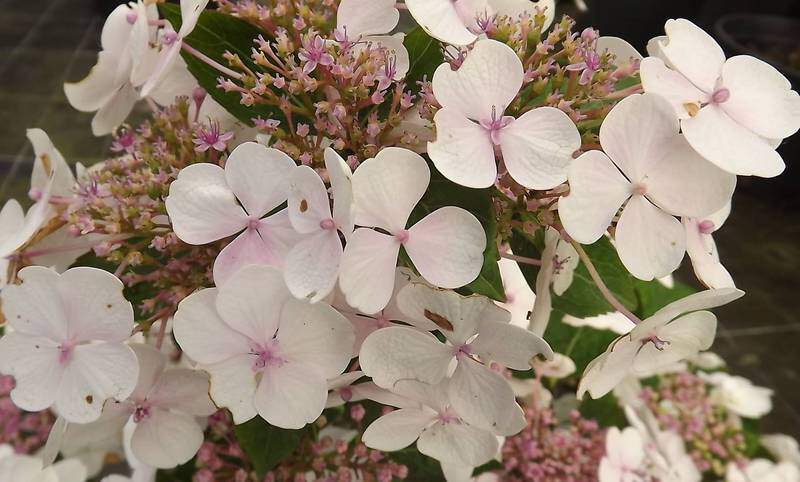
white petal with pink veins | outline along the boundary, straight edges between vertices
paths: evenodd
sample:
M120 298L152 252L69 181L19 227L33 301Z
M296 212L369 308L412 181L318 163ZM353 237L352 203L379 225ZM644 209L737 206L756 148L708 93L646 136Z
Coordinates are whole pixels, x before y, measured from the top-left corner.
M479 274L483 265L483 253L487 242L485 232L480 222L474 215L461 208L449 206L439 209L426 216L408 230L408 238L404 246L415 267L426 280L435 285L445 288L455 288L463 286L475 280Z
M364 443L369 447L384 451L393 451L400 450L409 446L416 441L424 430L435 421L436 417L432 411L414 408L404 408L389 413L380 417L367 427L363 436Z
M527 330L511 324L488 320L481 320L478 329L479 335L470 345L473 353L479 355L484 362L493 361L512 369L525 371L530 369L532 360L536 355L541 355L548 359L552 359L554 355L553 351L547 342L542 338Z
M710 99L710 94L702 91L696 87L680 73L667 67L662 59L654 57L649 57L642 60L640 67L640 74L645 92L658 95L669 101L678 118L684 119L690 117L690 113L688 109L694 106L698 108Z
M325 163L326 168L330 181L333 201L333 209L334 219L340 231L348 238L354 229L353 212L352 171L343 158L331 148L327 148L324 153Z
M400 15L394 0L342 0L336 12L337 29L346 31L348 38L355 39L360 36L379 35L391 32L397 25Z
M495 435L487 431L479 429L463 423L443 423L439 422L428 428L421 434L417 446L418 450L423 454L434 458L444 463L450 463L475 467L485 464L494 457L498 449L499 443Z
M278 331L281 313L279 308L291 298L280 273L276 270L252 266L241 270L219 289L216 301L216 310L227 326L257 343L263 343L272 339Z
M147 418L136 425L131 441L131 448L137 459L150 466L165 469L172 468L188 461L196 454L203 442L203 430L193 416L178 412L172 412L158 408L153 408Z
M395 237L386 235L373 230L361 228L355 231L349 240L344 252L340 268L339 284L346 297L348 304L367 314L376 313L387 305L392 295L395 279L395 270L400 247L400 243Z
M674 68L686 77L695 85L706 92L712 92L721 73L726 58L722 49L711 36L689 20L683 19L669 19L664 26L668 38L667 42L661 44L661 52Z
M687 241L687 252L691 260L695 274L703 284L712 289L730 287L736 287L730 274L720 262L719 257L713 237L710 233L705 233L700 230L700 220L696 218L683 218L682 222L686 231Z
M306 299L313 303L320 301L330 294L337 282L343 249L338 233L335 229L312 234L297 243L287 255L284 271L284 275L287 286L294 296L300 299Z
M422 382L434 384L439 382L447 375L450 364L454 357L453 349L441 343L431 335L412 328L396 326L374 331L363 343L359 358L363 371L380 387L392 389L399 380L418 380Z
M276 149L268 148L256 142L246 142L236 147L227 159L225 167L225 179L231 190L251 217L261 218L269 212L276 208L287 199L289 189L288 180L291 173L296 168L294 161L282 152Z
M294 229L303 234L317 232L322 229L320 223L326 220L331 220L332 216L329 197L323 181L313 169L307 166L299 166L291 172L289 179L288 212L290 220Z
M33 412L44 410L53 405L57 394L57 387L63 375L63 367L59 362L60 351L57 343L42 337L13 332L5 335L0 341L0 373L14 376L16 384L10 395L14 404L24 410Z
M524 73L522 63L514 50L500 42L492 40L479 40L475 45L457 71L453 71L448 63L441 64L434 74L432 83L434 95L442 107L452 109L466 117L476 121L491 121L493 113L499 119L511 102L517 95L522 85Z
M434 120L436 127L436 141L428 143L427 151L437 169L451 181L464 186L476 188L483 188L491 186L495 183L497 176L497 169L494 149L489 131L454 109L442 108L436 113Z
M643 280L650 280L668 275L677 269L685 253L685 234L679 221L659 209L642 196L636 195L629 200L620 217L615 234L616 246L621 260L632 275Z
M454 2L450 0L411 0L406 2L406 6L416 22L430 35L439 40L456 45L467 45L476 40L477 36L468 29L466 23L470 19L465 19L459 15L458 4L468 4L469 1Z
M257 413L254 403L254 399L257 387L255 373L252 368L254 356L248 353L243 353L216 363L198 366L210 375L210 396L218 407L228 408L231 412L235 424L241 424L255 417Z
M255 396L254 403L259 415L272 425L288 429L298 429L315 420L322 414L327 398L327 386L325 378L317 369L301 362L290 361L279 367L273 366L267 368L258 386Z
M506 167L512 178L523 186L533 189L544 190L553 188L566 180L573 153L581 147L581 138L576 126L563 111L550 107L540 107L527 112L499 131L500 145Z
M276 253L271 250L269 245L256 229L247 228L224 248L220 252L215 260L213 268L214 281L219 286L224 284L237 273L248 266L277 266L284 261L278 258Z
M247 214L238 204L236 198L227 183L224 170L218 166L206 162L189 166L181 170L177 178L170 186L170 192L165 202L167 210L174 231L181 240L190 244L206 244L239 232L247 226Z

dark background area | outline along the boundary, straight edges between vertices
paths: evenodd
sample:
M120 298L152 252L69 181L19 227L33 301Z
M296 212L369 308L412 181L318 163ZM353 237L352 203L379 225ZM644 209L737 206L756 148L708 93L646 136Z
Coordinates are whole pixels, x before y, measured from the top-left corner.
M777 179L740 178L731 218L716 236L723 261L747 296L734 304L717 310L720 320L718 337L713 349L727 360L732 370L776 391L773 412L762 421L765 432L786 432L800 438L800 296L797 279L800 272L800 217L796 214L800 204L800 134L779 147L788 169ZM109 138L93 138L89 127L92 115L76 112L67 103L62 90L62 82L82 79L95 62L104 17L120 2L96 0L0 0L0 137L0 199L25 197L33 156L24 134L27 127L45 128L70 163L81 161L85 166L101 160L108 150ZM593 26L603 34L623 37L644 53L644 46L651 37L663 34L663 24L668 18L689 18L717 38L737 41L739 45L722 42L728 56L740 53L742 48L759 50L758 56L789 61L793 52L795 69L800 70L800 23L786 24L800 18L800 0L585 0L590 10L579 14L570 0L559 2L559 12L574 15L580 27ZM680 280L695 283L690 268L685 265L678 274ZM791 77L796 90L800 85L800 77ZM763 15L774 15L780 18L765 19ZM758 15L736 18L736 14Z

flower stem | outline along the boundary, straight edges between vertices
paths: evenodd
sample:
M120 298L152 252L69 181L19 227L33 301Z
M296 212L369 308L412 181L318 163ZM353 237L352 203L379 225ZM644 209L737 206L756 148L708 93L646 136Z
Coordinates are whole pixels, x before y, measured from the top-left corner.
M521 256L514 255L509 253L501 253L499 257L515 261L519 263L540 266L542 265L542 261L537 259Z
M613 294L603 281L590 258L579 243L572 241L573 246L584 263L591 277L603 296L610 305L629 319L635 324L641 323L641 320L624 306Z
M180 47L186 52L215 69L231 78L238 80L242 80L242 74L226 67L190 46L184 41Z

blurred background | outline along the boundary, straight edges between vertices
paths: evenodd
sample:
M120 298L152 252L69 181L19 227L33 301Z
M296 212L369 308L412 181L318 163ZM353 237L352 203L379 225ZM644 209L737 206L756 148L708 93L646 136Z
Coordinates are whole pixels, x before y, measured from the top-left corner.
M725 357L732 371L776 391L773 413L763 420L764 431L800 434L800 264L800 134L778 148L787 164L786 172L777 179L740 178L732 214L723 229L715 234L722 259L740 287L748 293L745 299L719 310L719 334L713 350ZM0 197L0 201L12 197L25 201L33 155L25 136L25 128L43 127L70 163L81 161L85 166L104 159L111 138L93 138L90 128L91 114L76 113L68 104L62 91L62 82L82 79L95 62L102 25L106 15L120 2L109 0L0 0ZM792 82L795 89L800 88L800 0L585 0L585 12L571 0L560 1L557 14L567 13L577 19L579 27L594 26L603 35L622 36L642 52L648 39L662 34L665 20L680 17L689 18L717 38L728 55L751 54L776 65ZM685 266L677 275L680 280L695 283L689 267Z

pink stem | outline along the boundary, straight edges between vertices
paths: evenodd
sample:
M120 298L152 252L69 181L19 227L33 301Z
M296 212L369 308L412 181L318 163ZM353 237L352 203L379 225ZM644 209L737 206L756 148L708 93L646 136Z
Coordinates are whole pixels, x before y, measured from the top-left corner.
M165 335L167 322L167 318L162 318L157 337L155 345L156 349L160 351Z
M243 75L224 66L202 53L192 47L185 42L182 42L181 48L188 53L193 56L231 78L238 80L242 79Z
M502 258L513 260L520 263L538 266L542 266L542 261L540 260L528 257L514 255L509 253L501 253L500 256Z
M591 277L605 299L615 309L624 315L635 324L641 323L641 320L631 312L616 298L603 281L590 258L579 243L573 241L572 244L578 253L580 258L584 263Z

